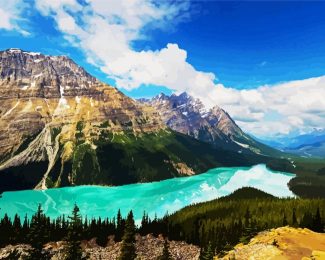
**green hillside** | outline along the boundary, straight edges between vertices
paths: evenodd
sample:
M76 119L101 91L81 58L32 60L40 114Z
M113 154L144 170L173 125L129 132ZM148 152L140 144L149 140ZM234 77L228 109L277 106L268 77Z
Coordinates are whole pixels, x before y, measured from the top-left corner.
M102 136L94 142L95 148L80 137L73 147L72 154L68 160L63 160L65 147L61 144L53 166L47 178L47 187L60 187L64 186L88 184L111 185L120 185L132 183L157 181L169 178L185 176L191 174L204 172L211 168L223 166L249 166L261 163L268 163L278 159L259 155L243 154L219 149L207 143L201 142L186 135L171 131L161 131L161 132L136 136L130 133L112 136ZM0 191L26 189L34 188L38 184L47 168L48 161L39 161L8 168L0 172Z
M306 227L319 232L324 232L325 210L325 199L308 199L278 198L253 188L243 188L236 191L228 196L211 201L186 207L168 217L169 230L168 235L170 239L184 240L190 243L198 244L204 247L210 243L217 253L222 254L223 250L229 250L235 245L240 242L246 243L253 236L258 232L268 229L288 225L296 227Z

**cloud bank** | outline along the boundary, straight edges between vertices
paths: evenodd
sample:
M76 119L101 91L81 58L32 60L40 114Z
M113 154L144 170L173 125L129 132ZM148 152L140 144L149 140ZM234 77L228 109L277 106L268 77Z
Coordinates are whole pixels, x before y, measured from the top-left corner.
M215 97L215 102L228 111L233 117L239 125L249 132L259 136L286 135L294 131L305 132L311 131L315 128L325 127L325 76L302 80L293 81L270 86L262 86L256 89L248 90L237 90L220 86L216 88L211 96Z
M146 39L146 31L150 29L173 28L179 22L189 17L190 1L177 1L173 2L165 1L135 0L84 0L82 5L78 0L35 0L34 8L42 15L53 18L58 29L69 43L83 51L88 62L99 68L109 77L115 80L117 87L128 90L135 89L144 84L164 86L176 92L186 91L190 94L200 99L209 107L218 105L228 111L229 113L243 129L257 136L267 136L279 134L287 134L295 130L305 131L325 125L325 77L314 78L284 83L273 86L262 86L256 89L248 90L238 90L230 87L226 87L216 81L216 74L200 71L187 61L188 52L175 43L169 43L163 48L155 50L136 50L133 43L138 40ZM6 5L1 6L0 13L7 9L5 18L1 19L0 29L23 31L18 25L20 10L19 0L15 0Z

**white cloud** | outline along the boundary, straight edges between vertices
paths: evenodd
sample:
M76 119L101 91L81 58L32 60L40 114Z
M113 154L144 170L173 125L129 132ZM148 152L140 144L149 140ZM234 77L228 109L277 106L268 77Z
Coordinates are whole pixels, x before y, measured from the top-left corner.
M55 2L51 1L37 0L43 4L41 11L52 15L56 21L59 29L75 44L81 47L86 53L88 61L101 68L107 75L115 80L118 87L130 90L138 87L143 84L148 84L165 86L177 92L185 91L203 100L206 105L210 107L217 104L227 110L240 126L252 133L259 136L278 134L286 134L296 129L305 130L312 127L325 125L325 117L323 111L325 111L325 78L316 78L285 83L274 86L265 86L252 90L238 90L215 83L216 76L212 73L208 73L196 70L187 60L187 51L180 48L176 43L170 43L165 47L159 50L149 50L135 51L132 47L132 41L145 37L143 33L143 29L154 22L158 24L167 24L189 7L185 4L156 6L151 1L141 0L108 1L100 0L87 1L89 5L78 16L76 10L80 12L80 5L73 0L63 0ZM83 26L78 25L77 19L82 20ZM276 111L278 118L271 118ZM75 16L71 16L71 11L75 12Z
M118 87L130 90L138 87L143 84L161 85L177 91L187 91L191 94L196 95L209 91L214 86L215 74L198 71L187 61L187 52L176 44L170 43L165 47L159 50L149 50L135 51L132 47L133 41L145 38L144 29L155 22L154 26L171 23L185 12L189 6L189 1L170 3L161 1L159 5L147 0L134 0L112 1L96 0L88 1L88 5L81 9L78 3L72 0L60 0L55 3L51 1L37 0L36 7L45 15L51 15L57 23L57 27L65 36L67 40L79 47L85 52L88 61L97 66L111 78L115 80Z
M23 2L23 0L0 0L0 29L6 30L9 31L16 31L20 33L25 36L28 36L30 33L23 29L22 28L19 24L24 21L22 13L26 6L26 3Z
M12 26L10 22L11 17L9 12L8 14L4 9L0 9L0 18L1 16L0 24L0 28L2 28L8 30L12 29Z
M66 7L73 8L76 10L74 11L80 11L82 7L76 0L54 0L56 1L50 0L35 0L35 4L37 9L44 15L50 15L52 12L53 14L55 13Z
M251 90L239 90L227 87L216 83L216 76L212 73L199 71L187 61L188 52L175 43L169 43L163 48L156 50L136 50L133 46L135 40L146 39L146 29L151 28L172 28L175 22L182 20L188 12L189 6L189 1L159 1L157 6L157 1L143 0L85 0L87 6L83 6L76 0L35 0L35 7L43 16L51 16L54 20L58 29L70 43L84 51L87 61L98 67L111 78L115 79L117 86L129 90L137 88L143 84L148 84L164 86L178 92L186 91L190 94L202 99L208 107L217 104L227 110L230 114L244 130L259 136L276 134L280 133L285 134L297 129L305 131L311 128L325 125L325 77L315 78L279 84L274 86L264 86ZM19 0L5 2L15 3L10 8L9 16L1 20L0 27L8 29L17 28L13 21L18 18L19 10L18 6ZM263 61L260 66L267 65Z
M244 129L258 136L268 136L278 134L287 134L296 130L305 131L312 130L313 128L325 126L325 76L307 79L294 81L279 84L272 86L263 86L253 90L237 90L226 88L219 88L219 95L215 93L216 98L216 102L230 113ZM228 95L228 100L223 100L223 95ZM274 113L276 113L277 117L273 117ZM233 93L229 94L230 89ZM257 121L252 123L249 121Z

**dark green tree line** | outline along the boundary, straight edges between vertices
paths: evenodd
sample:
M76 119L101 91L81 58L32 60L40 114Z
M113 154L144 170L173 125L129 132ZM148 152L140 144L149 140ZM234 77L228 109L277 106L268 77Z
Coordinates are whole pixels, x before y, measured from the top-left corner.
M116 217L112 219L104 218L89 219L85 217L83 219L76 204L70 217L61 216L55 219L51 219L45 215L40 205L39 205L35 214L29 219L27 215L22 219L17 215L11 218L5 213L0 220L0 247L10 244L26 243L32 245L34 258L45 259L44 251L42 251L43 245L50 241L67 241L69 254L74 256L74 259L81 259L80 241L95 238L99 246L106 246L108 236L114 236L116 241L122 241L122 252L131 259L135 256L134 239L135 232L144 235L151 233L155 235L161 234L170 240L180 240L200 246L205 254L210 251L209 246L213 253L219 253L229 249L240 241L246 243L253 236L260 231L285 225L305 227L318 232L324 232L325 212L325 199L305 199L285 198L281 199L262 195L249 197L241 192L212 201L189 206L171 215L160 218L155 217L152 219L144 212L140 227L135 226L132 211L124 219L119 209ZM253 193L250 189L249 194Z

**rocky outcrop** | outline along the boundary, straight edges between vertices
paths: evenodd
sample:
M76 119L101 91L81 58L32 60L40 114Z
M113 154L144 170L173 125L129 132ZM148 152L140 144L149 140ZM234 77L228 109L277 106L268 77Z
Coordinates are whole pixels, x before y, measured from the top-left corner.
M95 243L95 239L88 241L83 241L82 246L85 255L88 255L91 260L107 259L112 260L117 259L120 253L121 242L115 243L111 237L106 247L100 247ZM163 248L164 241L162 237L157 238L151 235L148 235L144 237L136 236L136 250L138 258L136 259L147 260L157 259L157 257L161 255ZM176 260L199 260L200 249L196 246L179 241L170 241L169 246L172 257ZM64 259L64 250L65 242L59 241L61 242L52 242L45 245L44 250L50 254L52 260ZM10 245L0 250L0 259L5 259L16 249L19 255L28 256L28 251L32 248L28 245L22 245L12 246Z
M325 233L316 233L310 230L306 229L287 227L280 227L282 228L273 229L269 231L265 231L260 233L252 239L247 245L239 244L225 256L217 259L222 259L226 260L237 259L245 260L252 259L258 260L273 259L289 259L318 260L325 259Z

